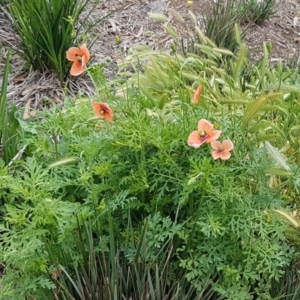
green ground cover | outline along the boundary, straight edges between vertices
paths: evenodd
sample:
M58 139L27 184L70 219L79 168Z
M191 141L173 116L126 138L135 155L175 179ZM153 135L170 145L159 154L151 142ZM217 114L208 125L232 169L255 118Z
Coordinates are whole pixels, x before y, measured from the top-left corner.
M195 25L191 30L193 38L185 43L174 28L164 22L164 16L157 16L175 41L170 51L154 51L145 47L132 47L118 67L118 76L107 82L101 65L89 65L90 54L88 40L84 38L66 53L59 53L62 69L56 70L60 76L70 70L73 75L90 77L97 92L96 97L78 96L75 100L66 96L63 107L52 107L39 111L27 121L23 119L23 108L17 108L7 101L6 91L10 57L8 54L0 100L0 139L2 143L0 165L0 259L3 267L0 283L0 299L206 299L298 299L300 291L299 270L299 222L298 215L300 185L299 164L299 117L300 113L299 70L279 62L275 65L270 64L271 45L263 44L264 55L259 62L249 62L247 50L236 24L232 27L234 40L237 46L235 51L226 49L207 36Z

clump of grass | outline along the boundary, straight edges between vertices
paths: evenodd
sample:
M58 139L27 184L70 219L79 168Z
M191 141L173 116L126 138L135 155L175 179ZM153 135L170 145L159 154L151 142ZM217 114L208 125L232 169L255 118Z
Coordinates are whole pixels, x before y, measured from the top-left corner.
M250 0L246 1L244 0L245 10L245 19L256 24L261 25L273 15L275 14L276 10L275 11L276 1L274 0L266 0L262 1L256 0Z
M19 52L28 64L36 70L44 71L49 70L55 70L58 74L60 81L64 80L68 71L69 64L66 59L66 52L72 45L80 42L79 35L81 28L78 23L80 14L89 2L88 0L67 0L63 1L51 0L47 1L41 0L30 1L16 0L11 0L10 10L14 23L15 29L21 39L22 47Z
M149 299L153 300L160 299L180 300L207 299L213 294L212 285L212 280L208 278L203 280L204 284L200 292L185 278L184 273L179 276L180 269L176 275L173 271L174 263L171 258L174 256L174 245L171 238L166 240L162 245L162 249L155 254L151 259L149 256L151 250L148 245L147 236L148 226L146 222L142 228L136 232L138 238L140 242L137 244L133 237L128 235L128 245L124 247L117 246L119 242L117 238L119 233L115 232L113 228L114 218L110 215L108 219L108 229L110 238L105 247L105 240L100 231L94 228L91 221L87 221L84 223L78 222L78 241L77 239L78 252L81 256L78 264L68 267L58 264L52 270L53 278L59 292L56 295L57 299L78 299L104 299L108 300L119 299L130 299L134 300L145 299ZM127 234L133 232L134 228L129 225L124 232ZM127 250L131 249L131 255Z
M300 269L299 262L295 261L285 268L285 272L283 277L278 281L274 280L272 283L271 295L272 299L277 299L294 300L299 299L300 295L300 275L299 271Z
M217 0L216 2L212 2L212 9L206 13L205 20L205 35L209 38L215 42L218 47L222 47L230 50L235 51L239 43L239 39L243 39L246 33L246 29L243 30L240 37L237 37L235 28L235 24L239 24L244 17L245 13L242 3L232 0L225 1Z

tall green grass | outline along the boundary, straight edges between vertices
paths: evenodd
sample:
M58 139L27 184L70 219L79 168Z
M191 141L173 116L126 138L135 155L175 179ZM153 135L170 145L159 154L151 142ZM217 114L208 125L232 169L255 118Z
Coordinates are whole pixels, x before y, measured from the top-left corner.
M276 0L266 0L262 1L256 0L244 0L243 6L244 5L245 6L244 11L246 20L254 23L260 25L264 23L267 20L273 15L275 14L276 10Z
M243 30L238 37L237 32L235 28L236 24L240 24L241 21L244 17L245 13L243 8L243 4L239 1L229 0L226 1L218 0L216 2L212 0L212 10L206 13L205 22L205 35L213 41L219 47L225 48L234 52L237 48L239 44L246 34L246 29Z
M129 215L128 226L124 232L127 241L126 245L120 245L118 239L119 233L114 229L115 217L108 213L108 225L109 241L107 241L107 247L103 246L105 242L105 238L100 230L101 224L96 225L90 220L83 222L78 221L78 231L77 246L81 262L71 265L66 261L56 265L56 274L53 278L59 292L56 299L103 299L107 300L122 299L130 299L134 300L147 299L155 300L159 299L180 300L213 299L212 280L208 278L203 280L204 284L203 288L198 290L190 284L186 278L183 269L181 276L179 269L177 274L173 274L175 250L172 238L166 239L159 251L150 258L151 249L147 240L148 223L147 222L136 231L132 226ZM62 252L62 258L66 255Z
M86 0L30 0L26 1L20 0L13 0L9 8L14 21L14 26L21 40L22 48L19 52L23 57L27 63L37 70L43 71L50 70L55 70L62 82L68 73L69 64L66 59L66 51L74 44L81 42L79 36L82 32L82 26L85 22L87 18L79 25L79 16L90 1Z
M7 165L11 160L17 153L17 147L18 133L19 123L15 115L17 110L16 106L12 103L8 103L7 98L7 93L8 77L10 70L10 56L11 58L10 52L8 52L4 72L2 83L0 98L0 157L2 157Z

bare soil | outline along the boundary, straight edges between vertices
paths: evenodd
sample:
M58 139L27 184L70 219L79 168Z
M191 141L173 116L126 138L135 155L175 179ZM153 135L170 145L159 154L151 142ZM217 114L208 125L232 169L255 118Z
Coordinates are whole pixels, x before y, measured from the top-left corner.
M166 15L172 24L180 31L182 25L178 22L174 22L171 11L175 10L183 16L188 23L189 17L189 10L199 18L199 27L203 26L203 16L210 8L213 0L194 0L192 4L188 4L186 0L118 0L102 1L94 8L92 0L88 8L82 15L83 20L88 13L89 8L93 8L89 18L91 22L97 22L91 38L93 44L90 50L92 56L91 65L100 63L104 64L107 77L111 79L115 77L117 70L116 66L118 61L125 58L129 48L135 45L147 45L154 49L170 49L171 37L163 31L162 23L147 18L149 13L158 13ZM272 43L272 60L276 61L280 59L285 60L300 57L300 0L277 0L276 13L261 25L252 24L249 28L245 40L252 59L257 60L262 56L263 42ZM31 70L25 71L23 62L15 55L12 64L12 72L10 76L8 93L9 99L21 106L32 100L37 109L45 95L57 103L62 103L64 95L63 89L52 74L39 74ZM7 14L7 8L0 6L0 45L3 45L0 60L0 77L3 70L5 61L4 57L8 47L15 48L20 47L18 39L14 33ZM89 95L93 94L88 82L87 76L83 76L72 85L78 85L83 92Z

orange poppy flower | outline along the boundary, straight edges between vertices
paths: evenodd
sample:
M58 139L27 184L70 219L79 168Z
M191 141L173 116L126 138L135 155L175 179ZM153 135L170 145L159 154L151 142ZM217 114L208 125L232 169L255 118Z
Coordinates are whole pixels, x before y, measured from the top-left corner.
M196 104L197 104L201 95L203 87L204 86L200 85L199 86L195 91L193 97L193 103Z
M71 76L77 76L83 73L86 69L86 64L90 58L90 54L86 44L83 44L80 48L76 47L72 47L67 51L66 56L69 61L73 62L70 72Z
M222 143L218 141L215 141L211 142L211 145L214 150L212 152L212 156L214 160L218 159L219 158L222 160L227 160L229 159L231 155L230 151L233 150L234 146L231 140L224 140Z
M189 136L187 141L188 145L194 147L194 148L198 148L204 143L209 143L218 139L221 134L221 130L213 130L213 126L210 122L205 119L201 119L198 123L198 129L197 131L193 131Z
M93 102L92 105L94 111L97 117L98 116L99 118L103 118L110 122L114 121L113 120L113 112L111 108L107 105L104 103Z

